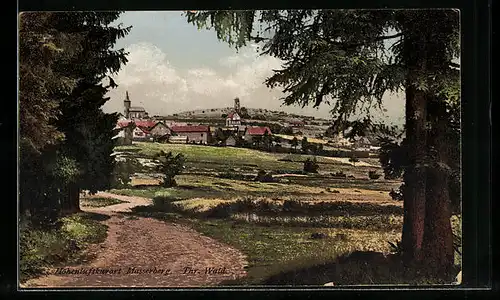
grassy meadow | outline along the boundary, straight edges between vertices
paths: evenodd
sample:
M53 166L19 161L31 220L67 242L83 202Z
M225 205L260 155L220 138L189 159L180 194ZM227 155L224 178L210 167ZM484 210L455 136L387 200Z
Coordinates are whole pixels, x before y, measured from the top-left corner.
M140 196L153 199L153 205L134 209L134 215L153 217L167 221L187 224L202 233L237 248L247 255L248 264L248 276L227 284L247 284L251 285L272 284L323 284L334 280L338 284L364 284L405 283L412 280L414 274L407 274L400 268L380 268L380 265L367 263L351 268L327 266L355 251L369 251L398 254L396 249L392 249L390 243L396 244L401 237L403 215L402 202L393 200L389 195L389 190L398 188L402 182L385 180L382 175L379 179L369 179L368 171L384 174L376 159L369 158L353 164L345 160L326 157L316 157L319 164L319 173L302 173L303 163L310 155L270 153L241 148L151 143L135 143L131 146L122 146L115 148L122 158L148 160L161 150L175 154L182 153L186 158L186 166L181 175L176 176L177 186L169 188L161 187L160 179L148 163L138 164L129 186L109 191L116 194ZM252 179L260 169L272 174L274 182L259 182ZM338 172L346 174L346 178L339 178L331 175ZM454 226L460 223L454 216Z

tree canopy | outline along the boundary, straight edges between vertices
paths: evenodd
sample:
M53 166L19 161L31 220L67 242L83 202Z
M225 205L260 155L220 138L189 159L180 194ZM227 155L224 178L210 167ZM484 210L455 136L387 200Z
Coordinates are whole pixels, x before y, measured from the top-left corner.
M79 209L79 193L82 188L94 192L105 189L109 186L114 165L112 154L114 145L112 138L116 133L114 129L117 119L117 115L102 113L101 106L110 99L105 96L108 90L117 86L111 76L119 71L121 65L127 63L126 54L123 49L112 50L116 40L123 37L130 31L130 27L111 26L112 22L118 18L120 12L41 12L39 13L21 13L20 20L19 54L20 58L20 114L21 140L20 159L21 211L29 210L32 216L36 215L45 216L47 210L53 211L51 219L64 210L74 211ZM106 86L104 81L110 81Z

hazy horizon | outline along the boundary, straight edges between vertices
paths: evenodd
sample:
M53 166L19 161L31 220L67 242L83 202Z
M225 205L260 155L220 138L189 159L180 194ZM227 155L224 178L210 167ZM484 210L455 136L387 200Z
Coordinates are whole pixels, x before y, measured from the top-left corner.
M324 104L319 107L282 106L283 91L277 88L271 89L262 84L266 78L272 75L273 69L279 69L282 62L275 57L258 55L258 45L251 44L237 51L229 47L226 43L218 41L215 31L209 30L199 30L193 25L188 23L181 11L143 12L134 12L122 13L116 24L121 23L125 26L133 26L131 32L122 39L118 40L114 48L125 48L128 53L128 62L114 78L118 86L107 94L111 98L102 109L107 112L123 112L123 101L128 90L133 106L143 106L150 115L168 115L198 109L224 108L232 106L234 98L239 97L242 107L259 108L321 118L330 118L330 107ZM383 107L386 111L373 112L373 116L388 123L403 124L404 118L404 99L402 95L387 94L383 98Z

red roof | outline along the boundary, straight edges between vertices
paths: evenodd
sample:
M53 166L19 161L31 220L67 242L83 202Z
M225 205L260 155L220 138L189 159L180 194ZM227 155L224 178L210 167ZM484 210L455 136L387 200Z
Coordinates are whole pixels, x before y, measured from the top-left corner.
M116 124L121 128L127 127L130 123L130 121L120 121Z
M156 123L156 122L148 120L142 121L136 120L134 122L136 126L146 128L150 128L157 124Z
M174 132L208 132L210 131L209 126L200 125L198 126L172 126L171 129Z
M267 127L248 127L247 129L247 133L250 135L264 135L267 129L268 134L272 134L270 129Z

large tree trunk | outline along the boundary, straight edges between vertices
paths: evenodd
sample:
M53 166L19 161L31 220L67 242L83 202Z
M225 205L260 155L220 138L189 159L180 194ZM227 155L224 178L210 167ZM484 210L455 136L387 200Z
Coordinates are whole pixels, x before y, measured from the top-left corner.
M70 184L68 192L69 198L69 213L73 213L81 211L80 208L80 188L78 184Z
M453 264L454 257L452 229L450 220L451 216L448 186L448 176L449 172L444 167L438 166L434 166L428 170L428 180L427 189L428 195L426 203L425 230L423 244L423 255L425 265L435 274L446 274L450 269Z
M62 214L65 215L72 214L81 211L80 208L80 189L78 184L74 183L70 183L66 188L64 198L61 204L62 204Z
M406 92L406 127L408 146L408 153L410 165L406 170L404 177L405 187L403 192L404 198L404 213L402 239L402 245L404 249L404 258L407 263L413 262L421 260L421 252L424 233L425 208L427 178L426 173L425 163L427 143L427 135L425 126L426 114L426 97L421 91L417 91L409 82Z
M431 166L428 170L428 179L424 241L423 246L425 262L427 266L434 274L438 275L447 273L453 265L454 260L453 239L451 224L451 203L449 193L449 177L451 173L447 152L447 147L445 137L447 124L445 106L443 102L436 98L433 106L435 109L429 111L429 119L432 126L432 134L429 135L429 148L432 160Z

